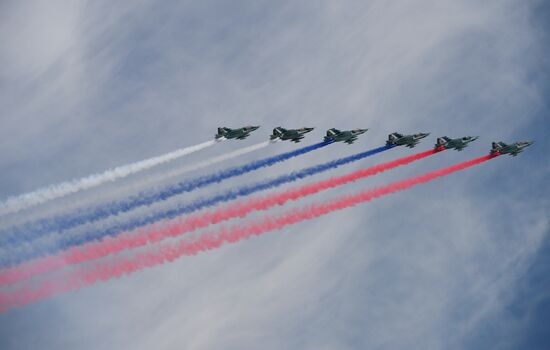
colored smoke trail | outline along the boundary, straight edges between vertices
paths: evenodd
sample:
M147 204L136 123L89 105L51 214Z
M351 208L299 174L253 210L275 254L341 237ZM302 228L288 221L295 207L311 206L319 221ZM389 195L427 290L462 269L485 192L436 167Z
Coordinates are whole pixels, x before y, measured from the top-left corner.
M116 189L114 195L111 191L111 196L123 195L124 193L128 193L130 188L147 188L171 178L178 177L190 172L199 170L216 164L221 162L230 160L264 148L279 140L273 140L271 141L266 141L249 146L246 146L224 154L207 159L201 162L169 171L165 171L135 183L129 184L126 188Z
M166 179L176 177L194 171L202 169L206 167L214 165L221 162L229 160L264 148L268 146L273 143L277 142L277 140L272 141L267 141L263 142L253 145L244 147L206 160L196 164L192 164L189 166L177 169L170 171L164 172L153 178L148 180L147 183L141 183L136 186L140 187L144 187L153 183L157 183Z
M0 203L0 215L16 212L42 203L103 184L109 182L149 169L153 167L182 157L214 145L218 141L212 140L197 145L184 148L159 156L147 159L137 162L113 168L101 173L90 175L86 177L48 186L31 192L9 198Z
M392 148L391 146L384 146L310 167L271 179L250 185L246 185L211 197L198 199L186 204L181 204L174 208L122 223L117 223L103 230L90 230L80 234L66 237L61 237L55 241L46 242L40 245L29 245L27 250L23 252L19 251L10 255L6 254L0 257L0 266L7 267L41 256L54 254L61 250L65 250L77 245L111 236L162 220L169 219L205 208L252 194L264 190L274 188L281 185L295 181L360 160Z
M198 189L213 184L221 182L227 179L245 174L261 168L268 167L329 145L332 142L322 142L274 156L251 162L242 166L230 168L208 175L201 176L193 179L179 182L150 193L142 192L123 200L102 205L90 210L79 210L72 214L41 220L14 228L10 231L0 233L0 246L16 245L39 238L55 230L63 231L83 224L93 222L126 212L142 206L147 206L159 201L163 201L176 195Z
M414 177L351 195L343 196L317 204L295 208L278 215L266 215L249 223L234 225L228 228L222 228L214 232L204 234L192 240L181 240L175 243L160 244L143 252L140 252L128 257L119 256L98 261L83 269L77 269L69 272L59 278L40 281L36 286L26 285L13 291L0 292L0 311L4 311L10 308L21 306L49 297L53 295L79 289L84 286L92 284L98 281L103 281L172 261L179 257L187 255L194 255L200 252L217 248L226 243L233 243L254 235L258 235L296 223L314 218L389 194L406 189L467 168L485 162L497 155L486 155L481 157L430 172Z
M335 177L257 198L252 198L241 203L233 203L210 212L196 214L192 216L187 216L164 224L160 227L146 227L114 237L110 237L98 242L88 243L82 246L72 248L55 256L44 257L10 269L0 270L0 285L7 285L28 278L41 273L51 272L68 264L75 264L117 253L125 249L135 248L144 245L157 242L163 239L176 236L191 231L234 218L243 217L253 211L265 210L276 205L283 205L287 202L291 201L370 176L425 158L438 152L432 149L422 152L352 172L342 176Z
M222 162L231 160L238 157L260 150L268 146L272 143L278 142L278 140L259 142L253 145L240 148L221 155L212 157L200 162L193 164L179 167L172 170L162 171L143 179L122 184L110 190L104 200L115 198L122 198L130 193L141 190L145 188L151 188L156 186L171 178L179 177L190 172L196 171ZM80 198L79 202L75 203L75 207L80 207L95 204L100 200L96 197L94 198ZM226 140L223 138L220 140Z

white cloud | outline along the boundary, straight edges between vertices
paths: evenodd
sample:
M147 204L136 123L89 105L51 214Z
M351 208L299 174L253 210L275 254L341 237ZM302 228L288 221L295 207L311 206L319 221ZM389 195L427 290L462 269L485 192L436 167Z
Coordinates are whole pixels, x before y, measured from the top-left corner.
M19 192L148 157L210 138L218 125L263 124L252 143L266 136L271 126L318 126L305 140L320 138L323 129L335 126L343 128L370 127L369 132L354 146L338 145L253 175L261 178L379 145L390 131L431 131L433 136L470 134L483 136L465 152L443 154L393 172L314 197L320 199L401 178L485 152L494 137L512 141L517 130L526 130L535 117L531 108L541 102L540 94L527 78L534 68L523 57L537 48L529 21L530 1L427 1L417 2L351 1L343 3L232 3L229 7L215 2L174 4L142 2L135 7L98 2L82 7L21 7L3 27L13 31L18 27L17 17L30 21L21 31L25 44L1 56L0 76L16 80L16 89L10 92L10 115L0 133L0 166L11 169L0 177L1 193ZM527 152L513 161L501 159L365 205L160 267L0 315L0 327L6 347L150 348L228 349L267 348L460 348L474 329L496 315L506 302L505 295L525 269L549 227L542 201L538 196L522 203L514 187L539 185L542 179L518 171L514 183L499 180L498 175L537 162ZM410 153L396 149L353 166L361 166ZM237 179L200 193L210 193L244 182ZM38 32L45 19L55 22L51 32ZM265 152L271 154L294 147L280 143ZM65 201L50 210L69 207L73 202ZM60 74L43 73L55 71L61 62ZM34 331L32 338L19 336Z

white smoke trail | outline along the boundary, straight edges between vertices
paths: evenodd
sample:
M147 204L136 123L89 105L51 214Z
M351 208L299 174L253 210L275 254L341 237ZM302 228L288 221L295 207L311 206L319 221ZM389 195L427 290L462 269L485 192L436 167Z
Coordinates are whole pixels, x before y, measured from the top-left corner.
M197 145L179 149L169 153L137 162L113 168L101 173L93 174L86 177L48 186L31 192L16 196L11 197L0 203L0 215L16 212L39 204L83 190L98 186L104 183L122 178L127 176L179 158L209 147L217 143L215 139Z
M161 179L153 179L156 181L162 180L182 175L189 172L198 170L215 164L224 161L232 159L237 157L266 147L270 144L277 141L266 141L257 144L246 147L215 157L206 160L202 162L185 167L161 174Z
M124 182L101 193L93 193L87 196L71 198L70 204L70 208L83 208L91 205L94 203L102 202L110 199L135 193L141 191L146 188L161 184L170 178L175 177L210 166L223 161L232 159L252 152L263 148L280 140L276 139L241 148L231 152L205 160L202 162L188 166L176 168L170 171L165 171L155 174L151 174L144 178L139 179L135 179L130 182ZM14 216L10 218L6 217L4 222L0 221L0 226L10 227L20 225L25 222L29 222L29 215L33 214L25 213L25 217L17 218ZM40 211L39 214L35 215L34 220L59 213L60 208L67 209L67 202L62 205L45 209ZM16 221L10 222L6 221L13 218ZM226 140L225 137L217 140L222 141Z
M74 199L78 202L72 204L80 207L89 205L94 202L103 201L109 198L117 197L138 192L156 185L158 185L171 178L177 177L190 172L195 171L225 161L241 156L266 147L271 144L279 140L272 141L267 141L238 149L231 152L214 157L195 164L183 167L179 167L169 171L163 171L157 174L152 174L142 179L137 179L132 182L122 184L102 195L97 195L79 199Z

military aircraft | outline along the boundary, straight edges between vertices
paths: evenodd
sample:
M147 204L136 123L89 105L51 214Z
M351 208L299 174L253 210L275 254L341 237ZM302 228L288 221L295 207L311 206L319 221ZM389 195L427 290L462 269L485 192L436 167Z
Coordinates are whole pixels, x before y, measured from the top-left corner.
M531 145L534 142L530 141L521 141L510 144L507 144L503 142L492 142L492 148L490 154L494 155L497 154L501 155L504 154L509 154L513 156L516 156L523 151L524 148Z
M218 132L215 136L216 139L222 139L220 138L231 139L235 139L242 140L247 138L251 132L259 128L259 126L245 126L245 127L234 129L229 128L225 127L220 127L218 128Z
M280 127L278 127L273 130L273 134L270 137L271 140L274 140L278 138L282 140L290 140L296 143L300 142L300 140L304 138L303 134L310 132L315 128L306 128L306 127L298 129L287 129Z
M403 135L399 133L395 132L390 134L386 143L387 146L399 146L404 145L407 147L412 148L421 141L419 140L428 136L430 133L420 133L409 135Z
M341 131L337 129L333 128L328 130L324 139L325 142L339 142L341 141L346 143L351 144L357 139L358 135L365 133L369 129L356 129L348 131Z
M457 151L461 151L466 148L469 143L478 139L478 136L472 137L474 136L467 136L460 138L452 139L446 136L438 138L435 145L435 149L456 149Z

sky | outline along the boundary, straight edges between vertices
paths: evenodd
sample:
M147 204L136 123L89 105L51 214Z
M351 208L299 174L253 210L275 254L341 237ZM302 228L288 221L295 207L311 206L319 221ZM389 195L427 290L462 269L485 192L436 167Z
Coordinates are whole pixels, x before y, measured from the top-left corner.
M128 214L128 219L170 207L174 204L382 145L390 132L431 132L416 149L429 149L437 136L481 136L463 152L448 152L275 209L273 213L377 186L486 154L492 141L536 140L519 157L500 157L482 165L374 201L167 264L71 292L0 314L0 348L5 349L150 349L400 349L550 349L550 293L549 176L548 149L550 74L548 59L550 5L542 0L434 1L216 1L27 1L0 2L0 124L0 199L155 156L212 139L218 126L262 125L247 140L227 142L140 174L0 218L0 227L70 211L75 206L96 205L134 193L143 180L267 139L273 127L316 127L300 145L318 143L327 128L370 128L353 145L335 144L277 165ZM299 145L280 142L258 151L184 176L188 178L294 149ZM412 153L401 147L298 183L303 184Z

